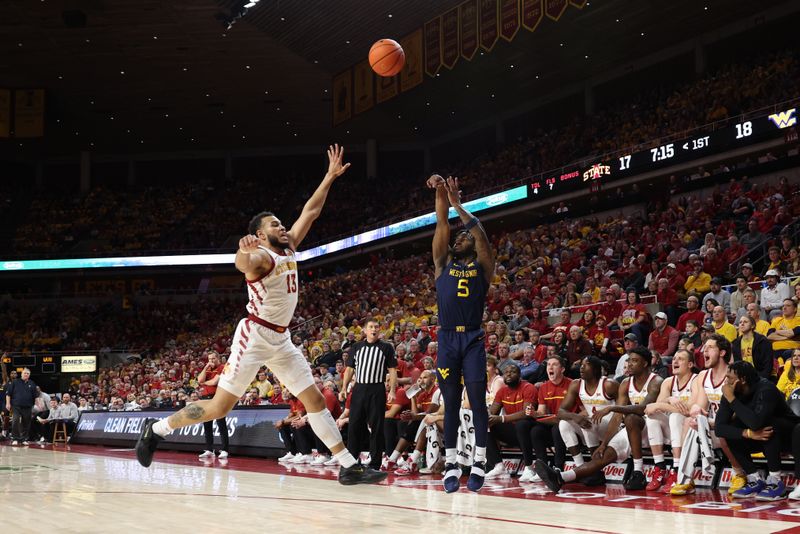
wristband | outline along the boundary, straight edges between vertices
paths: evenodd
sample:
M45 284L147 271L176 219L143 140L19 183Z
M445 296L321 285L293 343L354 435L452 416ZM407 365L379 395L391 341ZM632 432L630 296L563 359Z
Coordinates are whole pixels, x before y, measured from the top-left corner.
M748 439L752 439L752 432L749 428L745 430L745 435Z
M505 423L505 416L503 415L501 415L501 422L504 423Z
M479 222L478 218L473 216L468 222L464 224L464 229L468 231L475 227L475 226L479 224Z

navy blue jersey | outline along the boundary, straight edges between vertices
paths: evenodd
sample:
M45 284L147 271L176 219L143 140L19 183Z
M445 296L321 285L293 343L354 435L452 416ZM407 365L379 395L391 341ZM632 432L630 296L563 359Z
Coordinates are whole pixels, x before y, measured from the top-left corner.
M439 326L446 329L472 330L480 328L484 311L487 291L489 286L482 268L477 262L471 262L465 265L452 261L445 266L436 283Z

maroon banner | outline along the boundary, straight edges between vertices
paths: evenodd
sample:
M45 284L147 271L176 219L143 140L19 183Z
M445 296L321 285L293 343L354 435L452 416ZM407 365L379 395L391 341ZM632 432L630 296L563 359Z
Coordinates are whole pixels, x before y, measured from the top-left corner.
M489 52L493 48L499 38L499 19L498 0L479 0L480 38L480 47Z
M442 62L441 53L441 18L438 17L424 24L425 52L425 72L431 77L435 76L441 67Z
M467 60L471 60L474 56L478 48L478 0L468 0L459 5L461 56Z
M522 0L522 26L529 31L534 31L544 18L543 0Z
M558 21L563 14L567 7L567 0L545 0L545 14L550 18L556 21Z
M569 0L569 4L579 9L583 9L584 8L587 2L587 0Z
M520 0L500 0L500 13L501 27L500 34L503 39L507 41L513 40L520 28Z
M441 17L441 24L442 28L441 32L442 46L442 64L449 69L453 68L458 59L460 54L459 41L459 13L458 6L445 13Z

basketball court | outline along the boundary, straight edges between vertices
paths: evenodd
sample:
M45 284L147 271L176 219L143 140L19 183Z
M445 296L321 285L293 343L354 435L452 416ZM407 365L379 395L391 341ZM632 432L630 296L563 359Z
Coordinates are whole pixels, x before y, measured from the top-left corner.
M543 484L518 484L515 478L488 482L479 495L464 490L450 496L442 491L437 476L391 477L379 486L340 486L335 479L338 468L281 465L273 460L233 457L223 465L219 460L204 464L191 453L160 451L149 470L138 465L132 450L82 446L57 447L33 445L29 447L0 446L0 499L17 532L124 532L156 527L163 532L255 532L278 528L300 528L307 532L328 532L333 530L382 532L427 531L492 532L496 531L629 533L654 532L705 533L800 532L800 502L767 503L755 501L732 502L725 493L703 489L693 496L679 498L641 492L625 492L620 485L589 488L578 485L567 486L557 497L547 492Z

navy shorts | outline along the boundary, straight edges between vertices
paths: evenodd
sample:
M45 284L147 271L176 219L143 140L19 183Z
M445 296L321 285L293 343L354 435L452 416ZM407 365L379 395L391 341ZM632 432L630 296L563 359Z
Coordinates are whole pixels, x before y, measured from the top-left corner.
M483 330L478 329L465 332L458 332L450 330L439 330L438 334L437 373L440 382L461 384L462 375L465 383L483 382L487 381L486 366L487 359L484 342L485 334Z

